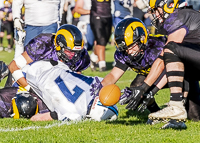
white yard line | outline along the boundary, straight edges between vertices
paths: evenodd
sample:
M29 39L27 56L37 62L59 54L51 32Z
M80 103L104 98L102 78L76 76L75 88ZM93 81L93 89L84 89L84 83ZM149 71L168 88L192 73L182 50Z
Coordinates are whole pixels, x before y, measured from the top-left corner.
M74 122L62 121L64 122L54 123L50 125L42 126L32 126L21 128L8 128L6 129L0 128L0 132L8 132L23 131L28 130L33 129L31 130L40 129L46 129L51 128L56 126L60 127L58 126L66 125L70 125L78 122Z

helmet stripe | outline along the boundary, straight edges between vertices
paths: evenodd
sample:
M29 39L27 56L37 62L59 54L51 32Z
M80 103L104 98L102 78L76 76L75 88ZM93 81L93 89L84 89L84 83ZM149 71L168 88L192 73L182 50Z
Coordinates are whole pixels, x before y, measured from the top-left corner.
M170 9L167 5L167 3L164 5L163 10L168 13L173 13L175 8L176 8L177 4L179 0L174 0L173 5L172 9L171 7Z
M141 27L144 31L145 33L144 37L145 36L144 40L142 41L141 42L141 43L146 44L147 40L147 34L148 36L146 28L143 24L144 23L138 22L132 22L132 23L128 25L125 31L124 36L125 42L127 46L131 45L133 42L133 32L132 31L136 29L137 27Z
M56 33L55 40L54 42L56 46L56 50L58 51L61 50L59 45L58 47L56 41L58 35L60 35L60 34L64 36L67 43L67 47L70 47L72 51L74 47L74 39L72 35L68 30L62 29L60 30Z
M16 105L15 98L13 98L12 101L13 112L14 114L13 118L15 119L19 119L19 113L18 109Z
M149 2L149 6L152 8L154 8L157 0L150 0Z

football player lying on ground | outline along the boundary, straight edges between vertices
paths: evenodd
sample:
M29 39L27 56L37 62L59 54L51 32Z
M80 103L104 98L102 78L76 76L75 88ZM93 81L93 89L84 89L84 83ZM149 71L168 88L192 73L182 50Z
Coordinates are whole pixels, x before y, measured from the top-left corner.
M36 93L45 104L48 108L50 112L42 114L37 114L30 118L33 121L44 121L51 120L55 119L63 121L68 120L81 120L86 118L90 118L99 121L108 119L113 120L117 119L118 114L118 110L116 105L112 106L103 106L99 100L99 96L90 96L91 92L90 90L91 86L97 82L95 81L101 81L101 78L97 77L88 77L77 73L70 70L70 68L64 63L60 61L55 61L52 65L52 62L47 60L43 61L38 61L30 65L32 66L27 65L28 67L26 71L26 79L29 84L31 88L30 92Z
M82 35L78 28L72 25L66 24L61 26L58 30L56 34L46 33L45 35L44 33L37 36L28 43L29 44L24 47L25 48L25 52L24 52L19 56L14 58L14 60L10 63L9 68L9 69L12 74L11 78L9 76L8 81L5 86L8 87L12 86L12 80L11 82L12 77L13 76L18 83L23 87L25 87L29 91L29 87L25 79L26 78L21 78L22 74L21 70L24 66L33 62L45 59L51 59L55 61L60 60L61 60L67 64L72 71L80 72L88 67L90 63L90 58L88 52L83 47L83 40Z
M199 66L199 42L200 38L199 33L200 24L199 23L200 19L198 18L200 15L197 11L185 6L181 8L176 7L185 1L181 0L176 1L170 0L165 1L161 0L150 0L149 4L150 4L152 14L155 16L155 20L152 22L159 28L163 28L166 32L168 36L168 40L161 54L164 55L162 60L157 59L152 66L150 73L144 81L144 84L138 88L140 93L137 95L142 95L142 93L147 91L157 78L165 67L166 69L166 74L168 82L168 86L170 87L170 101L167 107L157 112L149 114L149 118L155 120L163 120L170 119L169 123L178 124L177 121L183 121L187 119L187 118L198 121L200 112L199 111L200 107L199 92ZM185 93L188 94L187 100L189 100L187 107L188 115L184 106L183 97ZM133 96L127 100L129 103L128 107L131 108L135 101Z
M56 92L53 87L52 90L48 90L50 94L54 89L53 97L46 100L52 100L51 107L55 106L57 107L52 109L55 111L51 112L40 98L39 96L32 92L28 92L23 88L19 87L7 87L0 90L0 118L6 118L13 117L14 119L23 118L31 118L32 121L44 121L56 119L59 119L56 110L60 114L58 115L64 114L61 119L64 118L63 120L77 120L87 118L97 121L106 120L113 120L117 119L118 114L118 110L116 105L112 106L103 106L100 102L98 97L92 98L89 93L89 88L82 90L82 92L79 92L77 83L70 81L70 86L75 86L75 92L72 96L70 88L64 88L60 87L65 94L60 93L60 89ZM82 82L90 83L95 82L94 77L87 77L74 73L66 76L74 81L82 80ZM43 94L42 93L43 99L48 97ZM83 84L82 84L82 87L87 87ZM58 69L59 71L60 69L56 67L53 67ZM63 110L62 107L66 107ZM69 95L65 97L65 95ZM47 61L44 62L47 63ZM89 81L86 80L89 79ZM34 69L35 71L35 66Z

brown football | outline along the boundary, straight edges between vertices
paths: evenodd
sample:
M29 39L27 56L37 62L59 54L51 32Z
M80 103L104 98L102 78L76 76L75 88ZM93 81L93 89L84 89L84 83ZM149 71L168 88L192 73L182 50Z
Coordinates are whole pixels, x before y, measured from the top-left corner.
M116 85L115 84L111 84L103 87L102 88L99 93L99 99L102 104L106 106L110 106L114 105L119 101L121 94L120 88Z

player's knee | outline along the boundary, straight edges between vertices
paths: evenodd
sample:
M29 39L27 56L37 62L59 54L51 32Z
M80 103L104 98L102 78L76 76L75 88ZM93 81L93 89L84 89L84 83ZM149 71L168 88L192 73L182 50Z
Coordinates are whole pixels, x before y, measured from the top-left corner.
M181 62L181 59L176 55L175 54L166 52L166 54L165 52L163 57L165 65L169 64L167 63L177 62Z
M164 52L170 52L174 53L176 51L174 51L177 46L177 43L176 43L172 41L168 43L164 46Z

